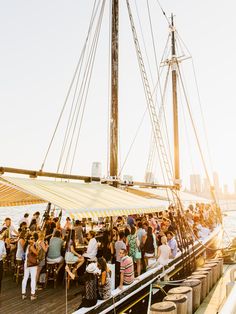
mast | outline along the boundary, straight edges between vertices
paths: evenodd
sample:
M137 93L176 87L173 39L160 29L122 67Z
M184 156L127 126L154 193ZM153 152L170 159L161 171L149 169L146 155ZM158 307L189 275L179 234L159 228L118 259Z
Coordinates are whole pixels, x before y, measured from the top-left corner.
M173 110L173 120L174 142L174 183L177 187L178 189L180 186L180 177L179 156L179 138L178 117L178 112L177 91L177 63L175 41L175 31L173 17L173 13L171 16L171 52L172 56L171 60L172 74L172 88Z
M112 0L112 32L111 55L111 106L110 129L110 177L118 177L118 50L119 46L118 45L118 38L119 16L119 0Z

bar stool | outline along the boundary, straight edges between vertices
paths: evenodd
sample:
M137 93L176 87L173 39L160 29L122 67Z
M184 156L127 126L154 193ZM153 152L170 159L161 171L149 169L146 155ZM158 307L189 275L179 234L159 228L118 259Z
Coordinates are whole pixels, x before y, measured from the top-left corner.
M78 263L74 262L69 262L69 260L66 264L69 268L69 270L73 273L74 266ZM70 284L71 278L69 274L68 273L67 275L65 271L66 276L65 275L65 279L67 282L67 289L71 288L70 287ZM78 281L76 279L78 279L77 270L75 274L75 278L74 280L76 280L76 286L78 286Z
M54 288L56 288L57 278L57 274L58 276L57 272L59 265L59 263L58 263L47 261L46 264L46 273L45 284L45 288L46 288L48 281L53 280L54 282Z
M15 270L14 275L17 286L19 282L19 277L23 277L24 271L24 264L23 260L16 260L15 263Z

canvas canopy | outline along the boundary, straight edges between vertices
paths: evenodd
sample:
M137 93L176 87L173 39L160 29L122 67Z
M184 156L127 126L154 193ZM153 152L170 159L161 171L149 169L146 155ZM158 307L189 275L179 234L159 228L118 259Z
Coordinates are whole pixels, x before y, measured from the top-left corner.
M129 192L131 192L137 195L148 198L149 199L161 199L166 200L170 199L171 201L171 191L168 191L168 195L166 190L165 189L147 188L137 187L131 188L129 188ZM208 199L203 197L202 197L189 193L183 191L179 191L179 196L182 202L186 207L190 204L201 203L209 203L212 201Z
M0 177L0 206L14 206L50 202L56 206L65 210L73 217L82 218L87 218L113 216L162 211L167 208L168 202L156 199L154 200L149 200L120 189L112 187L108 185L97 183L88 183L66 182L24 178Z

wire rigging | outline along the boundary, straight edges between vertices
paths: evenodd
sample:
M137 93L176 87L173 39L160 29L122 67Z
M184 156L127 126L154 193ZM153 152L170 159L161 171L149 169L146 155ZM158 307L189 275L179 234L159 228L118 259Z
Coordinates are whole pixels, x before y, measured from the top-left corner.
M206 125L206 120L205 118L201 100L197 78L194 61L193 62L193 58L191 58L192 62L193 73L194 75L194 79L197 91L198 100L200 108L202 119L204 131L204 133L206 141L207 150L210 162L210 166L212 167L213 164L212 159L209 143L207 130ZM188 48L183 40L177 31L176 31L179 39L191 57L191 54ZM213 169L211 168L211 172L213 172Z
M149 18L149 23L151 34L153 50L154 50L155 62L157 74L158 78L156 86L159 86L159 90L161 102L161 104L158 117L160 122L161 120L161 115L163 110L164 114L164 118L165 124L164 123L165 128L164 132L165 132L167 139L167 143L169 156L171 156L170 150L169 139L167 129L167 123L165 118L164 99L164 94L161 88L160 79L160 74L159 67L157 61L157 56L155 43L154 39L154 35L151 16L150 11L149 1L147 1L148 14ZM153 141L151 141L150 153L149 154L154 161L155 151L155 145L153 145ZM170 34L169 34L165 47L163 55L161 61L162 62L166 52L170 38ZM173 164L171 161L170 164L172 168L172 173L173 171ZM147 168L151 166L150 162L147 166ZM166 79L167 79L169 72L169 68L167 74L167 75ZM167 80L165 84L166 87L167 82ZM163 13L164 12L162 8L161 8ZM151 151L154 150L153 152Z
M83 55L87 45L88 39L90 34L94 19L96 10L95 11L95 6L96 2L95 0L94 4L90 21L89 27L86 38L85 43L82 50L79 60L76 66L76 68L74 72L73 77L71 82L64 102L58 120L48 147L42 164L40 170L41 171L43 171L46 160L48 156L49 152L51 148L60 123L67 104L73 85L77 75L78 70L80 66Z
M154 52L156 67L156 71L158 75L158 82L155 86L159 85L160 92L161 98L162 99L161 106L159 109L159 121L161 121L161 114L164 109L163 106L164 108L163 94L161 88L161 84L157 84L160 83L160 73L159 68L157 62L157 57L154 38L152 23L150 13L150 9L148 6L149 15L148 13L149 19L149 23L151 31L152 37L152 45L154 48ZM141 34L145 51L147 61L149 69L150 74L151 76L151 80L153 81L151 69L149 60L147 52L146 45L144 38L143 32L142 30L142 26L138 10L137 3L135 0L135 5L137 13L139 24L141 30ZM134 137L134 138L128 151L120 171L120 175L122 171L130 153L138 134L139 130L140 129L142 124L143 118L142 118ZM150 153L153 158L152 159L152 163L154 160L154 150L153 152L151 151ZM146 111L146 109L143 116L144 118ZM167 43L164 51L165 52L167 45Z
M154 84L153 76L152 74L150 62L147 51L147 47L144 37L142 25L140 18L139 12L137 4L137 1L135 0L135 6L137 14L140 30L143 44L146 57L147 61L148 68L149 70L150 76L152 83L153 86Z
M92 57L90 68L88 73L88 77L86 79L86 83L88 78L88 82L86 91L83 92L83 96L85 94L84 100L84 104L82 110L81 118L77 134L72 160L70 170L70 174L72 171L74 162L78 145L79 138L82 125L82 123L85 111L85 107L88 94L89 87L91 80L92 72L94 64L96 53L98 43L101 27L102 21L105 5L105 0L104 0L102 5L101 12L99 18L98 24L95 37L93 54Z
M164 16L169 26L171 25L169 20L167 16L166 15L166 14L161 5L159 0L156 0L156 1Z
M145 93L145 95L147 102L153 130L155 130L154 134L155 136L157 146L159 142L160 152L158 151L162 156L162 158L161 159L166 170L166 171L165 175L163 172L163 179L165 182L166 178L170 184L171 182L173 177L172 175L168 157L166 153L166 151L163 140L159 122L156 112L152 97L145 67L142 56L138 39L131 10L130 5L128 0L126 0L130 21L133 37L134 42L140 70L141 75Z
M209 173L208 173L205 161L201 147L197 132L192 115L189 102L187 96L186 92L184 87L183 80L181 73L179 69L179 66L177 62L178 71L180 79L181 84L182 86L185 98L188 111L189 115L192 125L195 136L195 137L199 151L200 155L203 165L205 173L205 174L210 185L211 187L211 182L210 180ZM214 201L216 201L215 197L212 191L211 190L212 194L211 192Z

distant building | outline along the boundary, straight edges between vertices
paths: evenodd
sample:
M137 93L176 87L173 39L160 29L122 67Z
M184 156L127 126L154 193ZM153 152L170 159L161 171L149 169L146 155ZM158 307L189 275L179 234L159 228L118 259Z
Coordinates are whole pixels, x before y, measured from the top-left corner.
M209 182L207 178L204 178L203 183L203 191L206 195L207 194L210 192L210 186Z
M215 189L216 193L219 194L220 192L219 177L217 173L218 172L213 172L213 182Z
M145 175L145 183L153 184L155 180L154 175L154 173L152 172L146 172Z
M97 177L101 178L102 172L102 166L101 162L94 162L92 163L91 176L93 177Z
M193 174L191 175L190 176L190 191L194 193L201 193L201 178L199 174Z
M226 184L224 184L223 189L223 191L225 195L229 194L228 187L228 185Z

